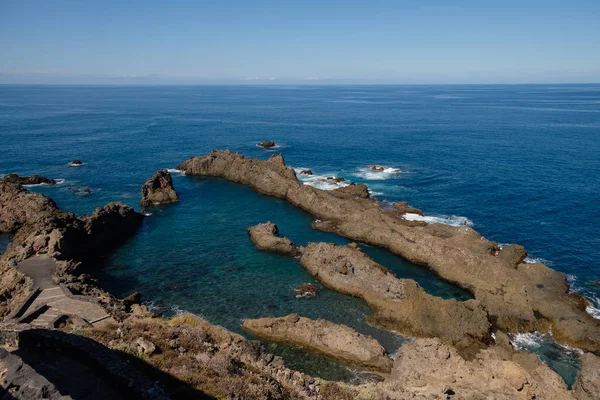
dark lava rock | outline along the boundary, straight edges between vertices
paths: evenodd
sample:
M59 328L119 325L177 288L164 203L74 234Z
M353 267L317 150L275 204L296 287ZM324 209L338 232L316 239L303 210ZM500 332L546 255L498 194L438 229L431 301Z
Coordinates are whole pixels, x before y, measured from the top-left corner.
M272 141L265 141L258 143L257 146L264 148L271 148L275 147L275 143Z
M2 181L9 183L14 183L24 185L32 185L43 184L54 185L58 182L52 179L49 179L37 174L30 176L19 176L16 174L8 174L3 177Z

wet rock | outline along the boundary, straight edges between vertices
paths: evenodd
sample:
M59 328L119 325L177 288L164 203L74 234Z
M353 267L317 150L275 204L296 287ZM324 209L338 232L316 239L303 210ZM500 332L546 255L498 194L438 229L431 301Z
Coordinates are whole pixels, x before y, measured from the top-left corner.
M345 182L345 179L340 177L328 177L327 180L334 183L338 183Z
M142 207L144 207L161 204L167 204L179 201L179 198L174 189L171 174L165 169L163 169L158 171L147 181L142 185L142 199L140 203Z
M49 179L37 174L29 176L20 176L16 174L7 174L2 179L3 182L24 185L40 185L38 184L55 185L57 182L53 179Z
M268 222L249 227L247 230L252 241L258 249L268 251L290 254L294 254L297 250L297 246L287 238L283 238L279 237L277 226L270 222Z
M87 196L91 194L91 189L89 188L85 188L81 189L78 193L83 196Z
M303 170L299 173L302 175L313 175L313 171L310 169L305 169L307 170Z
M381 172L384 171L385 167L381 166L373 165L368 167L370 168L368 169L375 171Z
M414 207L409 206L407 202L405 201L401 201L403 202L397 202L393 203L393 207L397 210L402 214L408 213L415 214L422 216L423 216L423 212L419 209Z
M300 285L295 289L295 293L297 298L311 298L315 297L318 293L320 289L316 286L312 284L308 283L305 283Z
M79 166L83 165L83 163L80 159L76 159L74 160L69 164L72 166Z
M275 142L271 141L265 141L258 143L257 146L264 148L272 148L276 146Z
M243 328L251 333L269 340L289 343L322 353L343 361L387 373L391 368L392 362L387 356L383 347L372 337L358 333L352 328L321 319L313 320L294 314L279 318L244 319Z

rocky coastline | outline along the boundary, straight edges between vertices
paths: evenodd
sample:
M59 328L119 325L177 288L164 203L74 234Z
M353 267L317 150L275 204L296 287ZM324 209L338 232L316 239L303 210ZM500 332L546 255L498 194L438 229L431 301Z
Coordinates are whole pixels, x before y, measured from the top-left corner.
M312 242L301 248L286 238L279 238L277 226L269 222L248 228L249 236L258 249L294 255L305 269L327 287L365 299L373 311L370 322L420 338L401 347L392 361L375 340L350 328L322 320L315 321L297 315L244 321L244 328L268 339L293 343L384 374L385 380L354 386L314 378L286 367L282 359L267 353L259 342L251 341L194 315L182 315L169 320L150 313L135 295L120 301L102 290L81 269L89 259L119 245L138 230L144 216L122 203L110 203L86 217L62 211L52 200L24 189L20 183L0 182L0 231L14 233L14 239L0 259L0 315L6 319L0 326L0 343L6 348L17 348L22 361L0 354L0 366L11 373L0 375L0 385L14 398L40 398L43 391L26 385L16 369L35 375L36 359L25 357L41 349L61 354L75 365L83 364L93 374L112 377L111 389L127 398L355 399L368 400L399 399L590 399L598 395L600 358L588 351L582 357L582 369L573 390L568 390L562 378L532 354L512 349L507 333L531 330L552 331L557 340L591 351L599 351L598 324L585 313L585 299L569 293L564 276L541 264L524 264L525 250L518 245L501 248L467 227L454 228L437 224L412 224L402 218L404 213L421 211L402 203L390 208L370 199L366 185L353 185L328 192L301 184L279 154L266 161L249 159L226 151L214 151L209 156L192 158L177 168L190 176L214 176L245 184L264 194L282 198L316 216L313 227L384 248L432 269L445 279L471 291L476 299L459 302L430 296L412 280L398 278L364 254L355 244L344 246ZM42 328L13 320L14 313L35 291L36 276L29 276L18 267L26 260L52 259L54 282L101 305L111 316L110 323L76 328L72 325ZM40 384L56 397L56 388L40 378Z
M600 323L585 312L587 301L582 296L569 292L565 275L542 264L522 263L524 256L510 246L500 249L497 243L488 240L467 226L455 227L439 224L411 224L403 218L402 211L381 206L376 200L353 194L341 194L341 190L325 191L300 183L293 169L287 167L281 155L273 155L267 160L249 159L225 150L216 150L205 156L191 158L176 168L189 176L218 177L249 186L260 193L284 199L315 216L314 228L339 234L352 240L384 248L414 263L428 267L443 279L469 290L488 315L487 319L493 328L511 332L550 331L558 342L589 351L600 351Z

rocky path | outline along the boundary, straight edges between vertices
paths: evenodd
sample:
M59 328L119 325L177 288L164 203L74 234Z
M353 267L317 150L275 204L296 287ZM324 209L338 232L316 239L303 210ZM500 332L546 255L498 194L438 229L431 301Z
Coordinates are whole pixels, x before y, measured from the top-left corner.
M48 327L61 316L76 316L93 326L101 326L115 321L100 305L68 296L63 289L51 280L56 268L55 260L46 256L35 256L16 265L18 269L29 276L34 281L34 287L42 289L22 314L20 320L41 327Z

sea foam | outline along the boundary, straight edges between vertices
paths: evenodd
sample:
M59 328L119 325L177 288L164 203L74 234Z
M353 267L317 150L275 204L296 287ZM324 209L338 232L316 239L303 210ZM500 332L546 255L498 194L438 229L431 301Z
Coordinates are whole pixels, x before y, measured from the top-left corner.
M359 168L358 172L354 174L356 176L366 180L385 180L397 177L403 172L400 169L391 167L384 167L383 171L379 171L373 170L368 167Z
M439 223L457 227L463 226L467 226L471 227L475 224L472 221L465 217L452 215L450 216L446 215L430 216L422 216L418 214L410 213L405 213L403 216L404 219L411 221L422 221L428 223Z
M167 171L172 174L176 174L184 176L185 175L186 175L185 171L183 171L176 169L172 168L168 168Z
M320 189L325 190L333 190L351 185L349 181L335 182L327 178L338 178L334 175L309 175L301 174L300 172L309 169L307 168L294 168L297 176L298 180L304 184Z

